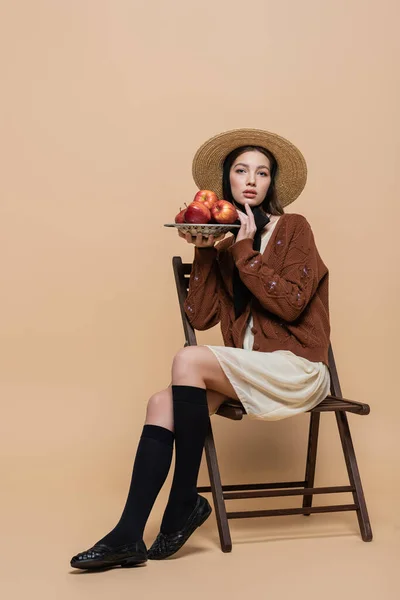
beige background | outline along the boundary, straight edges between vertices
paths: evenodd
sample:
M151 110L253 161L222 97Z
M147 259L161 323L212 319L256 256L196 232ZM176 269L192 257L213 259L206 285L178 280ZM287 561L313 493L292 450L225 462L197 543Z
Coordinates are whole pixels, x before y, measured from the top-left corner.
M356 590L367 598L396 598L394 564L399 552L399 409L397 380L399 328L398 242L399 80L398 4L395 0L209 1L14 0L0 4L1 108L0 302L1 479L1 580L9 598L102 598L130 593L200 598L218 589L223 597L238 597L243 593L288 595L300 589L300 597L348 598ZM194 250L163 224L172 221L180 206L191 200L196 190L191 178L191 159L198 146L214 133L241 126L266 128L289 138L302 149L309 165L308 187L290 210L304 214L312 224L320 251L331 272L332 338L344 395L371 404L370 417L349 417L375 536L373 544L361 543L354 513L232 521L233 553L220 553L214 517L190 541L179 559L95 575L70 574L69 556L87 547L113 527L123 505L148 397L168 384L171 362L183 339L171 265L173 254L190 261ZM276 423L213 421L224 482L297 479L303 477L307 428L306 415ZM347 482L333 416L323 416L316 482L335 485ZM147 544L157 533L168 485L159 498L146 531ZM199 335L199 343L220 343L219 328ZM268 501L253 501L254 506L271 506ZM204 466L199 481L208 482Z

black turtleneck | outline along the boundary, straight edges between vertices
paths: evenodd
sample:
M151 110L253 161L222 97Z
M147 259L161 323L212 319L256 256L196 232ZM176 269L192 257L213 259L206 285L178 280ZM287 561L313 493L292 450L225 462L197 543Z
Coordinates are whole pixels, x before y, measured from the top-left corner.
M233 294L235 314L237 320L244 311L251 298L251 293L241 280L238 269L235 264L233 275ZM253 242L253 249L260 252L261 244L261 240L262 232L266 225L270 222L270 218L266 214L259 206L254 207L250 207L253 213L257 230L256 231ZM237 203L234 203L237 209L246 214L245 207ZM236 228L232 230L235 237L236 238L240 229Z

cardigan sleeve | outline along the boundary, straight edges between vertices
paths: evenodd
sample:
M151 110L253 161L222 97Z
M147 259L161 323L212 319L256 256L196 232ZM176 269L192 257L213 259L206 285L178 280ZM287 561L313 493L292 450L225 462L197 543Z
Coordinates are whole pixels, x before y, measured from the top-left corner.
M194 328L198 330L206 330L216 325L220 320L220 309L219 292L218 294L220 280L219 267L217 261L218 250L214 247L206 248L199 248L195 247L195 254L190 277L188 294L184 304L184 309L189 321Z
M306 308L316 291L322 277L327 271L318 253L311 228L306 219L302 218L297 224L291 236L285 241L288 245L281 268L278 273L268 266L268 256L264 259L262 254L253 249L253 239L244 239L231 246L231 252L243 282L265 309L287 322L294 322Z

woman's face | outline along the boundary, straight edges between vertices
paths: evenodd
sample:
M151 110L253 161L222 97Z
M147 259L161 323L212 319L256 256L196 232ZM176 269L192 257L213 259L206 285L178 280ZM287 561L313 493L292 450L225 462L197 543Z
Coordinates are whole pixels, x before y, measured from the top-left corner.
M251 207L260 205L264 200L271 182L270 161L264 154L256 150L245 152L238 156L231 167L230 174L230 182L232 195L235 201L243 206L246 202Z

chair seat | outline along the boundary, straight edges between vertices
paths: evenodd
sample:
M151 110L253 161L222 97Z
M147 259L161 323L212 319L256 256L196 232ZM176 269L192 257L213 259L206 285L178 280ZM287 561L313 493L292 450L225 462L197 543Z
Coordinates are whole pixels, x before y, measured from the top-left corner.
M330 395L319 404L308 412L344 411L362 415L368 415L370 411L370 408L368 404L353 401ZM221 405L216 413L218 415L233 420L241 420L246 413L242 404L238 401L234 399L229 399Z

